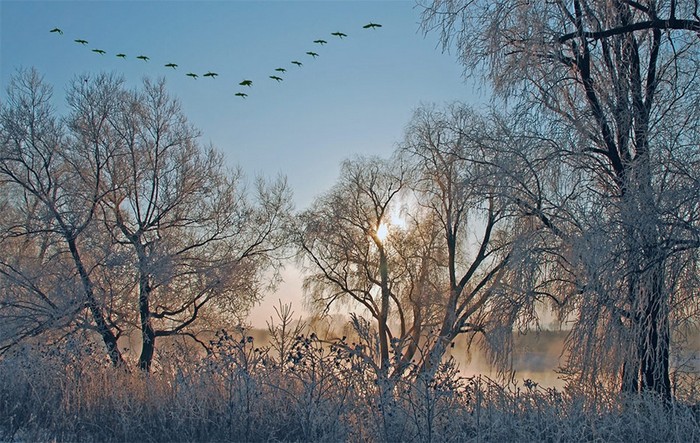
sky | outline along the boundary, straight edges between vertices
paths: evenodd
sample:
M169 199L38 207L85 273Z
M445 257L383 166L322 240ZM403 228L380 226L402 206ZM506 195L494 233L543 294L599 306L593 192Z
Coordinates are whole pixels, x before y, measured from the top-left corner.
M251 177L257 174L269 177L284 175L294 192L295 209L302 210L336 182L341 161L355 155L390 156L416 108L422 104L441 104L457 100L476 105L488 100L479 87L465 81L454 54L443 52L436 33L425 35L419 28L421 8L413 1L30 1L0 1L0 100L4 99L9 79L21 68L35 67L54 88L54 103L59 112L65 104L64 89L76 75L110 71L122 75L130 86L138 86L144 77L165 77L170 94L178 98L190 122L202 132L201 144L212 144L224 153L231 166L238 165ZM252 312L249 320L255 327L264 327L279 299L292 305L297 314L304 314L300 272L291 265L283 274L285 282ZM201 77L208 71L219 73L214 79ZM252 87L239 86L241 80L252 79ZM383 27L363 29L367 23L379 23ZM85 46L74 42L75 38L89 41ZM348 34L343 38L331 35L334 31ZM198 73L197 80L184 75L189 72ZM269 78L270 74L284 78L279 82ZM136 55L147 55L148 61L136 59ZM177 69L164 67L168 63L177 63ZM304 63L301 67L291 64L292 59ZM246 98L234 96L238 92L248 93ZM107 54L94 53L92 49L103 49ZM59 27L64 34L48 32ZM317 52L318 58L307 55L308 51ZM321 38L326 44L313 43ZM122 52L127 58L115 57Z

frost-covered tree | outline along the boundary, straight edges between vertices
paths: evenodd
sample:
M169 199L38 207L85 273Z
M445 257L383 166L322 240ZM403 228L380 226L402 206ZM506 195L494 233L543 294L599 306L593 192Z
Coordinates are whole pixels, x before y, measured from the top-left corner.
M104 142L108 138L107 117L114 109L120 82L109 76L100 77L97 86L102 94L93 101L84 104L89 110L81 124L80 135L70 136L51 105L52 90L35 70L26 70L15 76L8 87L7 100L0 111L0 181L8 210L2 212L2 262L0 269L4 288L1 314L16 326L8 330L3 345L11 344L24 337L42 334L57 326L76 322L78 313L88 311L90 324L100 336L114 365L123 364L123 358L117 344L119 332L112 323L92 273L99 255L90 250L90 238L95 227L95 215L103 193L103 171L106 159L112 155L113 145Z
M309 272L305 285L315 305L324 311L333 305L350 300L366 309L377 329L378 361L375 362L378 375L390 375L390 346L395 336L390 326L390 312L398 303L393 262L394 251L392 243L387 240L387 224L391 211L395 211L400 194L405 185L405 171L401 166L378 158L357 158L343 163L338 183L329 191L314 202L311 207L299 215L296 241Z
M455 48L468 75L484 76L498 96L531 117L533 134L556 144L558 154L549 158L565 176L576 177L575 187L552 182L549 200L559 202L551 208L541 208L531 214L560 239L559 275L568 274L571 285L565 306L568 315L576 320L570 337L568 369L588 387L607 380L627 392L652 390L668 398L671 394L670 357L674 324L697 314L697 298L690 282L698 279L694 273L698 244L698 116L699 33L698 2L670 0L614 1L448 1L438 0L424 6L424 30L439 32L445 47Z
M20 72L9 87L7 103L2 108L2 149L0 173L6 211L1 214L3 259L0 269L4 289L0 316L13 322L2 343L8 347L24 338L58 330L94 329L100 334L115 365L124 361L116 341L136 330L141 334L139 368L150 370L158 338L184 334L198 341L198 331L240 321L254 301L277 282L291 198L285 180L257 180L251 190L241 171L227 168L223 156L213 148L200 146L197 131L188 123L176 100L168 95L163 81L145 81L140 89L127 90L120 79L105 74L76 78L67 90L69 116L59 120L49 103L50 90L35 71ZM90 313L90 323L80 319L85 310Z
M306 287L311 298L322 307L344 302L365 308L377 333L379 356L376 368L383 375L403 377L409 368L429 378L435 373L450 345L460 335L486 334L496 359L507 354L511 329L532 316L537 301L548 296L537 292L529 279L521 277L530 271L532 237L537 234L530 226L517 224L523 211L515 191L526 192L534 173L517 160L518 146L492 121L457 103L443 110L427 107L417 110L396 155L389 160L361 159L344 162L339 182L301 215L298 241L308 272ZM362 335L369 336L366 323L355 321Z
M188 123L177 102L168 95L163 81L153 82L146 80L141 91L125 93L119 111L110 117L118 149L107 165L110 181L109 190L101 202L104 223L118 245L129 247L128 260L133 266L137 283L139 323L142 337L139 364L145 371L150 368L157 337L185 334L194 337L196 321L202 323L203 311L214 309L231 314L240 321L252 303L260 298L263 290L273 287L277 278L271 273L268 282L262 273L275 270L280 264L280 251L286 242L282 230L292 201L284 180L268 183L259 179L253 192L248 191L242 171L227 168L223 156L212 148L204 148L197 143L198 133Z
M430 223L439 235L438 247L443 251L436 270L437 278L433 280L438 289L436 322L434 326L434 341L422 365L423 372L435 371L450 343L461 334L471 337L483 333L488 352L501 369L506 370L513 328L522 328L535 320L534 309L549 297L536 289L543 281L533 277L533 252L537 250L540 234L536 228L522 221L522 217L532 209L521 204L524 199L538 194L537 176L542 172L540 163L523 161L522 151L530 142L512 132L510 125L497 115L481 115L459 102L441 108L425 107L418 109L407 129L405 140L400 146L401 154L414 172L411 185L416 204L427 215L420 223Z

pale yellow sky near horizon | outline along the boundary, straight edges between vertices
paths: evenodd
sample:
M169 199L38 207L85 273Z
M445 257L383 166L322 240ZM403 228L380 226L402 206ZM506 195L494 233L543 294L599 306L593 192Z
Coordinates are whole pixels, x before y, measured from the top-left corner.
M302 271L295 265L291 262L282 272L282 276L283 280L275 292L266 295L260 304L254 307L249 314L248 319L252 327L257 328L265 329L270 318L277 320L275 309L279 304L280 300L284 304L292 304L292 310L295 313L294 318L303 317L307 317L311 314L305 307L303 296L303 278Z

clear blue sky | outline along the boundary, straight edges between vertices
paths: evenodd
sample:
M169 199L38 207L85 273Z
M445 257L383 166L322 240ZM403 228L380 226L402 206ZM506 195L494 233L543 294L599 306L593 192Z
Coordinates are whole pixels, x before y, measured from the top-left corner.
M138 85L144 76L165 76L169 91L181 101L184 111L192 123L203 132L202 143L210 142L225 153L231 164L239 164L248 174L285 175L294 191L297 208L302 209L334 183L342 160L353 154L388 155L399 141L414 109L422 103L441 103L457 100L475 104L486 100L462 79L462 71L453 54L442 53L435 34L424 36L418 27L420 9L411 1L10 1L0 0L0 98L4 97L9 78L21 67L36 67L54 87L57 109L63 106L65 87L75 75L105 71L121 73L130 85ZM253 314L253 324L263 326L278 298L294 301L297 312L301 311L299 281L293 270L286 273L287 283ZM268 78L279 66L288 70L280 83ZM369 21L384 25L379 29L362 29ZM209 70L220 74L214 79L200 77ZM254 80L251 88L237 86L244 79ZM330 35L337 30L349 35L342 39ZM188 71L201 75L196 81L184 75ZM250 94L246 100L233 95L239 91ZM175 71L162 65L170 62L179 64ZM76 44L73 39L88 39L89 45ZM48 32L55 27L62 28L64 35ZM142 54L151 58L147 63L134 57ZM293 59L303 62L302 68L289 64ZM319 53L318 59L306 55L307 50ZM96 48L107 51L103 56L90 51ZM329 42L325 45L312 43L319 38ZM119 52L127 54L126 60L115 57Z

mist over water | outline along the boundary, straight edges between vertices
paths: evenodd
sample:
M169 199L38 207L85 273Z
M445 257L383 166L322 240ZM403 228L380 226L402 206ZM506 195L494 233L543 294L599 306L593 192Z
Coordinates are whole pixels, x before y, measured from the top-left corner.
M566 331L542 331L538 333L533 332L526 335L515 335L513 346L514 352L510 360L513 374L507 376L513 382L520 384L525 380L530 380L545 388L549 387L561 389L565 384L556 371L560 364L566 335ZM500 377L497 368L489 362L485 352L479 343L475 342L469 351L466 350L466 338L458 338L455 342L455 346L449 350L448 354L456 360L461 374L466 377L482 375L492 378Z
M511 358L513 374L508 376L510 381L522 384L525 379L536 383L542 387L563 388L565 384L556 370L563 361L562 356L567 331L553 331L545 330L538 332L532 332L525 335L515 335L513 341L513 354ZM460 374L464 377L470 377L480 375L495 379L501 377L495 365L490 363L480 342L476 340L472 343L471 348L467 350L467 338L462 336L457 338L447 352L446 357L453 357L458 366ZM345 316L337 314L321 320L307 322L307 328L309 333L313 332L324 339L332 341L344 336L349 337L355 336ZM264 346L269 343L269 335L266 330L256 328L249 331L250 335L254 337L256 343Z

